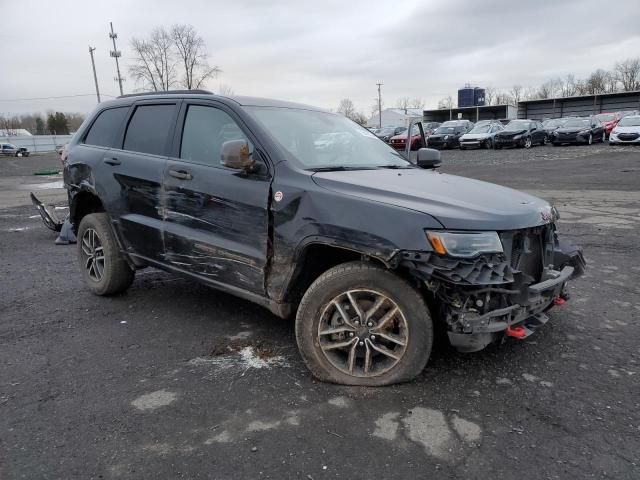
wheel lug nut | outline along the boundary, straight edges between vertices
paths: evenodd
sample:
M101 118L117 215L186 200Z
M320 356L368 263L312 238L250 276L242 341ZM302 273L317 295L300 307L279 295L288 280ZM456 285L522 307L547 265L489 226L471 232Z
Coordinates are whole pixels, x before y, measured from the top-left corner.
M355 320L354 324L357 326L361 325L360 324L360 321L359 320Z
M373 327L373 322L369 321L367 324L368 327Z
M375 335L371 335L370 338L371 341L375 341L376 340L376 336Z
M349 332L349 336L352 337L354 337L354 332Z
M364 346L364 342L362 341L360 341L359 344L359 346Z

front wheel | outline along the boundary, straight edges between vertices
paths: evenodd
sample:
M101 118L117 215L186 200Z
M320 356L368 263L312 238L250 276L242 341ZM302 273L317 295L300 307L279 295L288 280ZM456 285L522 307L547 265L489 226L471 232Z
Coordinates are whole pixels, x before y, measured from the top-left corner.
M527 137L524 141L523 146L526 150L527 149L531 148L532 144L532 140L531 137Z
M546 134L543 138L542 142L541 143L542 146L546 146L547 142L547 138Z
M350 262L333 267L318 278L306 292L298 309L295 326L297 343L303 360L314 376L322 381L359 386L382 386L410 380L419 374L424 368L430 355L433 338L432 320L426 304L420 293L404 280L387 269L364 262Z
M118 293L125 290L131 285L135 273L120 255L117 242L106 213L94 213L85 216L80 223L78 230L78 258L83 277L86 285L94 294L103 296Z
M484 143L484 148L487 149L491 149L492 147L492 143L491 139L486 139Z
M601 143L605 143L606 139L606 132L603 131L601 139Z
M589 134L589 136L587 140L587 144L590 145L594 144L593 143L593 135L591 134Z

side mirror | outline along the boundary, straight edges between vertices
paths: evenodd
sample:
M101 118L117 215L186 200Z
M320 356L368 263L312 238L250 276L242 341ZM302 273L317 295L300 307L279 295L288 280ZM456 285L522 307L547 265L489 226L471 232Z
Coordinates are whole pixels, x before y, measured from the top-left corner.
M254 161L249 151L249 146L247 141L238 139L225 142L222 144L221 153L221 164L228 168L250 172L253 170L254 165Z
M417 166L421 168L430 169L437 168L441 163L441 152L437 150L428 148L420 148L417 153Z

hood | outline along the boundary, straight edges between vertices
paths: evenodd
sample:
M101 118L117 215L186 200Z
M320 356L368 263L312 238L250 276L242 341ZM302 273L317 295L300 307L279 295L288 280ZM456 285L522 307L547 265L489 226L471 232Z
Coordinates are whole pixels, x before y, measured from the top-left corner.
M507 137L507 138L523 134L528 131L526 130L528 129L520 129L522 130L512 131L508 131L504 130L497 133L496 132L496 136L503 137Z
M562 133L570 133L568 134L577 133L587 130L590 130L590 127L561 127L555 130L555 132Z
M614 129L616 133L640 133L640 126L621 126L617 125Z
M489 133L480 133L472 134L469 133L462 135L461 140L480 140L485 139L491 136L491 134Z
M436 170L416 169L397 170L389 169L325 172L315 173L312 178L319 186L338 193L367 199L376 202L394 205L427 214L435 218L447 229L466 230L511 230L535 226L547 223L542 217L550 218L551 208L546 201L522 192L482 181L441 173Z

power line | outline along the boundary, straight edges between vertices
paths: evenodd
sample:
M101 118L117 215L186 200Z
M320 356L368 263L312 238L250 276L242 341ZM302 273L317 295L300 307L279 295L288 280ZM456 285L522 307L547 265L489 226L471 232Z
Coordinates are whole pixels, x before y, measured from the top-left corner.
M84 94L66 95L60 96L38 97L28 98L6 99L0 99L0 102L27 101L36 100L63 99L61 98L71 98L80 97L93 96L97 95L94 92L89 94ZM117 98L116 96L102 93L101 95L106 97Z

